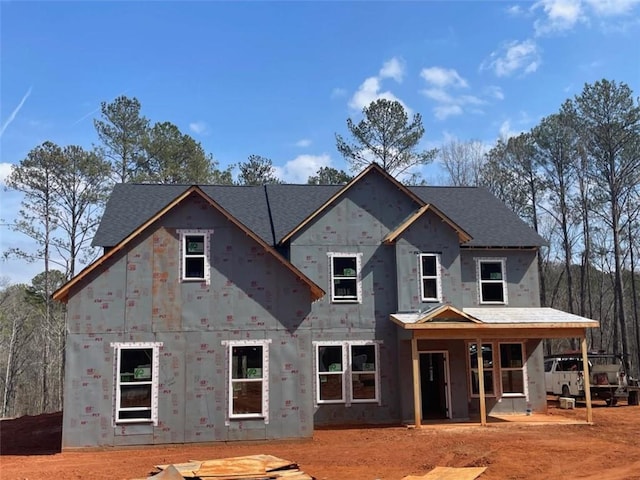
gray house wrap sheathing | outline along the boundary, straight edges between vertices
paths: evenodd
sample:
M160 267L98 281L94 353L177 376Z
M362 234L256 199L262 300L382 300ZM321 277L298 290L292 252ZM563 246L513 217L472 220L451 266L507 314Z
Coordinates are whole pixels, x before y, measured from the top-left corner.
M540 339L561 336L585 337L585 329L598 323L554 310L551 322L539 306L537 250L545 241L484 188L404 187L374 163L346 186L278 185L256 187L116 184L93 242L104 249L104 255L55 293L56 299L67 303L67 337L63 447L75 447L311 437L315 425L417 423L426 418L465 419L477 414L546 410Z

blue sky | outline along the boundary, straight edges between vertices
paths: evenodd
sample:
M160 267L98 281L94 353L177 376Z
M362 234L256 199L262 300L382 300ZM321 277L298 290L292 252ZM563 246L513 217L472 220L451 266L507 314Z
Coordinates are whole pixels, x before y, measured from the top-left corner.
M140 99L143 114L153 122L170 121L195 138L223 167L245 160L251 153L271 158L285 181L301 184L322 165L347 169L335 148L335 133L347 135L346 118L358 119L363 106L380 97L400 100L411 113L421 113L426 131L422 146L432 149L450 140L479 140L489 148L497 138L529 130L545 116L556 112L564 100L580 93L584 85L604 78L626 83L640 96L640 0L545 0L530 2L480 1L325 2L0 2L0 181L30 150L48 139L60 145L78 144L88 148L97 141L92 119L99 117L100 103L124 95ZM17 245L29 247L29 242L6 229L19 209L20 195L3 191L0 195L0 252ZM0 261L0 274L13 282L28 282L43 266L14 261ZM442 180L436 165L423 172L432 185Z

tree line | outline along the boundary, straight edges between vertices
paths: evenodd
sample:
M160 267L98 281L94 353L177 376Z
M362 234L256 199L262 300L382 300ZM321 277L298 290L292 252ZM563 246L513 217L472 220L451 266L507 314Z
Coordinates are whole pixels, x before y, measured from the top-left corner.
M563 103L557 112L545 117L530 131L499 140L489 149L481 141L449 141L438 150L419 148L425 132L420 114L409 117L401 102L379 99L364 108L359 122L347 118L348 139L336 133L336 147L349 167L349 172L324 166L307 179L309 184L344 184L373 160L407 184L424 184L421 167L436 162L444 173L440 185L477 186L488 188L549 242L537 256L542 304L601 321L601 329L589 332L591 348L625 354L637 377L640 360L640 313L638 259L640 244L640 107L627 84L604 80L585 85L581 93ZM94 124L99 142L91 151L77 145L61 146L45 141L13 167L6 186L25 195L12 229L36 241L36 252L13 247L2 255L41 262L45 269L27 285L0 284L0 391L2 395L2 417L61 410L65 339L64 306L52 302L51 293L76 274L77 267L96 258L97 253L89 246L113 183L162 183L251 185L282 183L270 158L251 154L246 161L222 169L202 145L170 122L151 123L142 113L139 100L122 96L109 103L103 102ZM571 338L567 343L547 342L547 352L578 348Z

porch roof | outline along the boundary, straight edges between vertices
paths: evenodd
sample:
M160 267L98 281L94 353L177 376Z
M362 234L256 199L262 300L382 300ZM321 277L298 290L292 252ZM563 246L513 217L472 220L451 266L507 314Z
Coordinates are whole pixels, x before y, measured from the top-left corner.
M583 337L586 328L599 328L599 322L583 317L547 307L480 307L457 309L449 305L437 304L427 310L415 312L399 312L390 315L391 320L404 329L430 335L434 334L443 339L445 335L451 338L472 338L478 336L508 335L544 338Z

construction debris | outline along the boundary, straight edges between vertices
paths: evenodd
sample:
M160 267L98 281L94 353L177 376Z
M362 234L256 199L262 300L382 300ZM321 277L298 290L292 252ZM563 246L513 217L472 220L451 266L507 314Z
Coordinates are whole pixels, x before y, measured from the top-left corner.
M298 465L293 462L269 455L253 455L238 457L200 461L191 460L185 463L166 465L157 465L156 468L160 471L147 478L147 480L181 480L187 478L206 480L275 480L279 479L288 480L316 480L311 476L306 474L299 469Z
M405 476L402 480L474 480L482 474L486 469L486 467L463 467L459 468L453 467L436 467L428 473L420 476L414 475Z

